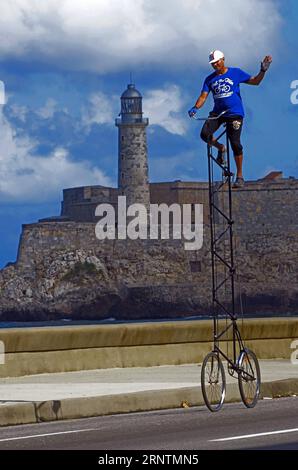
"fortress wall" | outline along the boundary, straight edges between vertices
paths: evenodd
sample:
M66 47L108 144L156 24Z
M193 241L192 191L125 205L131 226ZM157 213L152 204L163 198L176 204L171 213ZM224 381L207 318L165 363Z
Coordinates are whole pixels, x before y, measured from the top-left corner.
M284 231L290 225L298 227L298 180L281 180L267 183L263 181L257 182L248 182L242 190L233 190L232 194L233 218L235 222L235 226L241 226L249 232L254 231L260 232L268 226L282 226ZM175 198L180 204L199 203L204 204L204 222L208 224L209 216L209 202L208 185L201 183L181 183L176 184L171 190L171 194L178 192ZM219 193L217 202L222 209L226 212L228 207L228 191L223 191ZM218 218L216 222L221 222Z
M66 205L71 203L75 203L79 201L83 201L85 198L85 187L79 187L75 188L71 188L65 189L63 191L63 201Z
M244 188L240 190L233 190L233 216L236 224L252 232L263 230L268 226L282 226L284 231L289 225L294 226L298 224L298 179L267 182L263 181L257 182L247 182ZM63 209L62 214L80 222L95 222L94 214L97 204L104 202L110 202L116 206L118 191L114 188L88 187L84 188L74 188L64 191ZM173 203L186 204L203 204L204 210L204 223L207 224L209 220L209 196L207 183L185 182L170 182L168 183L156 183L150 184L150 202L154 204L165 203L169 205ZM226 210L228 206L228 195L226 191L224 197L221 192L219 202ZM219 217L216 222L220 222Z
M98 204L107 202L109 201L102 201L100 202L81 202L69 204L68 206L63 205L63 209L61 215L66 216L70 219L79 222L96 222L95 211Z
M298 227L293 226L286 229L280 225L258 231L254 228L253 234L244 227L240 230L236 232L236 242L235 257L240 278L242 291L250 300L252 310L254 305L264 306L272 304L277 310L284 311L290 310L298 312Z
M112 188L99 186L85 186L87 187L65 189L63 192L63 197L61 215L66 216L73 220L83 222L90 222L95 221L95 209L98 204L103 203L108 203L117 204L117 197L120 191L116 188Z
M267 226L279 226L283 227L283 231L286 231L288 226L298 225L298 186L296 183L296 187L291 188L287 186L282 186L279 188L270 189L264 185L255 190L245 189L237 192L233 199L233 210L235 222L248 230L259 231Z
M150 202L153 204L165 203L170 205L172 203L178 203L178 193L176 189L177 187L175 183L168 182L170 183L150 183Z

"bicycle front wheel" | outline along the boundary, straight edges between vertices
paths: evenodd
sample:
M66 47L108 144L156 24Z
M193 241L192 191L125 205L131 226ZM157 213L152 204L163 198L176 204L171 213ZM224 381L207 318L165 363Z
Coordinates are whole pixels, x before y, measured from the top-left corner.
M258 400L260 392L261 377L259 364L256 355L249 349L245 348L240 354L238 362L238 381L241 398L244 404L248 408L253 408L256 404Z
M214 412L220 410L224 402L226 390L226 382L224 368L221 360L218 353L214 352L210 352L205 358L202 365L201 374L201 384L203 397L206 405L210 411Z

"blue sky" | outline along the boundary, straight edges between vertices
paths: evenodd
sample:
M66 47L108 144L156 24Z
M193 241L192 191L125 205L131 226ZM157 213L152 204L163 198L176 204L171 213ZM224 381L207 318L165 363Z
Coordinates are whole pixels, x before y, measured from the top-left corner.
M298 105L291 104L291 82L298 79L297 48L298 1L294 0L277 1L273 0L192 0L100 0L48 0L43 2L35 0L2 0L0 24L0 78L6 86L6 104L0 108L0 267L15 259L22 223L31 223L42 217L59 214L63 188L88 184L117 185L117 129L114 125L120 106L119 98L129 81L130 71L143 97L143 109L150 122L148 132L150 181L182 180L206 180L205 146L198 138L200 125L187 117L187 111L195 102L204 79L211 71L207 58L210 50L218 48L224 51L227 65L240 67L253 75L258 72L260 60L267 54L273 54L273 64L260 87L241 86L246 112L243 139L245 160L244 169L246 179L258 179L272 170L282 170L285 176L298 176L298 156L297 141ZM208 113L213 101L209 97L202 114Z

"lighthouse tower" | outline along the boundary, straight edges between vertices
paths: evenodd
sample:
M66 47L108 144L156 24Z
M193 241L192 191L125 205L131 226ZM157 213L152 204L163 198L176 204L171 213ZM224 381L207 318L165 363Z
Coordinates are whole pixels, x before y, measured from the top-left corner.
M136 88L134 84L129 84L121 97L121 109L120 118L116 119L115 123L118 128L118 185L121 195L125 195L127 206L139 202L149 209L150 200L148 170L147 151L146 127L149 123L148 119L142 117L142 96Z

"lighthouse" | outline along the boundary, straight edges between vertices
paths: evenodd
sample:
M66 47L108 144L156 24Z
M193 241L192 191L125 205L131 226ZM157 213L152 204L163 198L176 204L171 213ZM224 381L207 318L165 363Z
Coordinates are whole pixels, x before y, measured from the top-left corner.
M126 202L128 206L135 203L141 203L149 210L150 200L148 169L147 144L146 129L149 123L148 118L143 118L142 105L142 96L136 88L134 84L128 84L127 88L123 93L121 97L121 107L120 118L116 119L115 123L118 128L118 186L121 195L127 196Z

